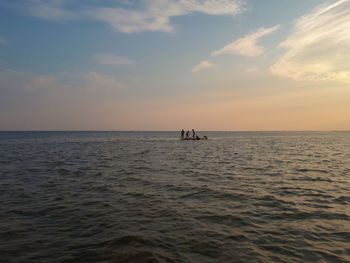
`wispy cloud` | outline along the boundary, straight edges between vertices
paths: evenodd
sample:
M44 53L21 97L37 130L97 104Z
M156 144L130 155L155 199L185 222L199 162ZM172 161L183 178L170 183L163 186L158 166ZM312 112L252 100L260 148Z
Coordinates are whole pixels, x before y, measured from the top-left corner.
M350 55L349 51L350 41L350 0L341 0L329 5L319 7L308 14L302 17L295 22L294 31L280 46L287 49L285 53L270 69L272 73L282 77L288 77L297 80L311 80L315 81L326 80L331 80L346 83L350 83Z
M94 57L96 61L100 64L107 65L132 65L136 63L132 60L128 58L120 56L104 53L102 54L96 54Z
M196 66L192 69L192 72L197 72L203 69L205 69L210 68L215 66L215 65L205 60L201 62Z
M0 90L4 96L7 94L13 94L20 95L22 98L24 93L48 92L65 90L68 92L80 90L85 92L94 91L102 91L106 92L116 90L124 87L114 76L98 73L99 72L90 71L84 74L79 75L59 74L57 76L43 75L33 75L11 70L0 71Z
M258 71L259 69L256 67L253 66L249 67L244 67L243 70L248 73L253 73Z
M77 17L77 14L65 8L65 3L66 5L67 0L29 0L21 1L23 0L12 3L12 5L22 11L24 14L43 19L47 20L56 21L64 21L73 19Z
M1 36L0 37L0 45L7 43L6 42L5 38Z
M116 80L115 77L112 76L99 73L93 71L89 71L89 72L78 77L85 82L84 83L83 87L87 89L93 90L97 90L112 91L116 89L124 88L124 85L123 85Z
M224 54L233 54L246 56L253 57L258 56L264 53L264 48L261 46L257 45L258 40L263 37L274 32L280 28L280 26L278 25L273 27L267 28L260 28L258 31L251 34L245 36L227 45L223 48L216 51L212 52L211 56L216 56Z
M244 0L172 0L141 0L141 4L138 4L139 8L135 9L127 8L114 8L106 7L88 8L85 13L94 18L109 23L115 30L127 33L131 33L145 31L158 31L169 32L173 30L173 27L170 22L171 17L181 16L195 12L200 12L211 15L235 15L243 11L244 7Z
M86 2L75 0L19 0L6 4L20 10L25 14L39 18L54 21L65 21L73 19L80 16L86 16L109 23L115 30L126 33L130 33L146 31L158 31L169 32L173 30L173 26L170 22L170 18L190 14L195 12L199 12L211 15L235 15L242 12L245 8L245 0L144 0L136 1L124 0L116 1L116 7L106 6L101 2L98 4L90 5Z

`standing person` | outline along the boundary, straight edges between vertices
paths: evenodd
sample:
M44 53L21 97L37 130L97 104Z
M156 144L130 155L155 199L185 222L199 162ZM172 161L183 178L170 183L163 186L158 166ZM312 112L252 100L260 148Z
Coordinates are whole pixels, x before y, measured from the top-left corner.
M195 138L195 132L193 128L192 131L192 135L193 133L192 137Z
M182 129L181 134L181 139L184 139L184 129Z
M190 131L187 131L186 134L186 138L189 138L189 135Z

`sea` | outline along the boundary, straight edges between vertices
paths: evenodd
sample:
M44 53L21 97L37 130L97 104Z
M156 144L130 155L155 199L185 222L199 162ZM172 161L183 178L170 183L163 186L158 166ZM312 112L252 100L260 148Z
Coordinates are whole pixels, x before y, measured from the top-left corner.
M50 263L55 262L156 262L350 262L350 132L197 132L201 137L207 135L209 140L191 141L180 141L180 132L0 132L0 262Z

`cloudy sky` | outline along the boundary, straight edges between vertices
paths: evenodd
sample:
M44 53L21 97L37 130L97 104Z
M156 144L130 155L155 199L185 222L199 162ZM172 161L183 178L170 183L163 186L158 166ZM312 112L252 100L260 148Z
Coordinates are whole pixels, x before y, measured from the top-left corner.
M174 130L194 128L198 130L350 130L350 0L136 0L0 0L0 130Z

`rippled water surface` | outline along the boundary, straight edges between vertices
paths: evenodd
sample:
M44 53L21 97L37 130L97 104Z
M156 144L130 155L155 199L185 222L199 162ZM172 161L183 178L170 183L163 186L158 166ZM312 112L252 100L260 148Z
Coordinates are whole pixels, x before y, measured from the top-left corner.
M209 141L180 141L176 132L0 132L0 262L350 262L350 133L346 132L241 132L207 132Z

